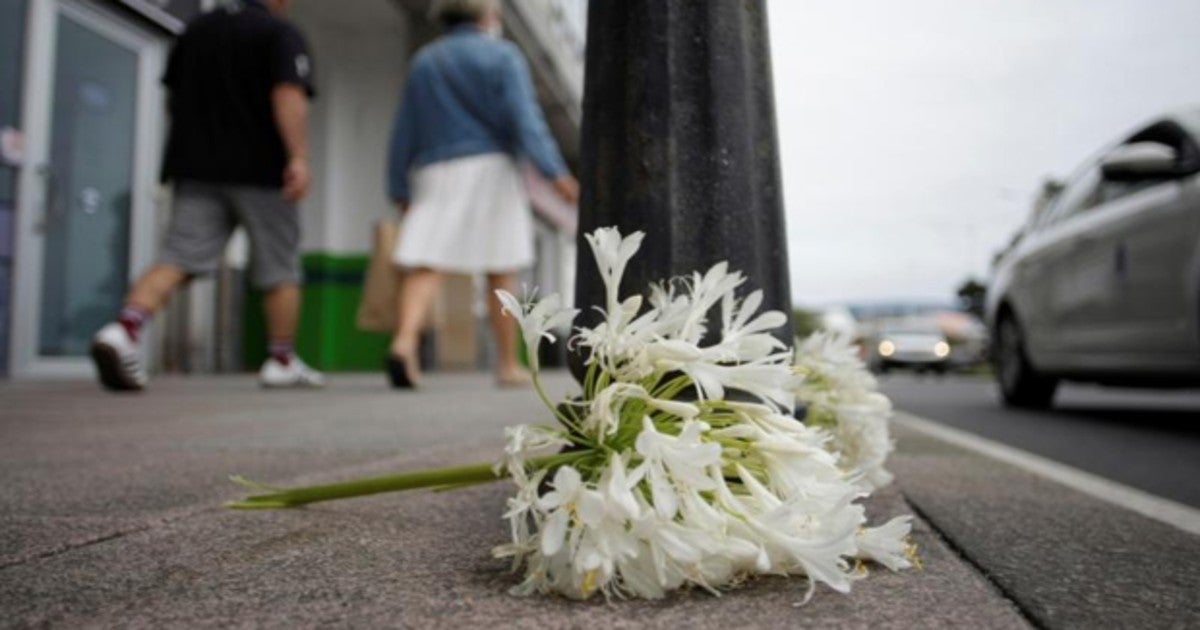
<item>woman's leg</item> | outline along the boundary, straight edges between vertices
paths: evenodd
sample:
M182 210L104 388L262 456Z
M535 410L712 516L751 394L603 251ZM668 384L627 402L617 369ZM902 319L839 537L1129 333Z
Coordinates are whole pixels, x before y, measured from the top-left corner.
M419 376L418 344L420 332L440 285L442 275L438 272L428 268L409 269L405 275L398 295L397 308L397 323L390 350L393 355L404 360L410 374L414 376Z
M503 384L515 384L524 382L529 378L517 359L517 324L512 318L502 312L500 303L495 294L495 290L502 289L515 294L516 280L516 273L508 273L488 273L487 278L489 291L487 298L489 320L496 344L497 357L496 370L498 380Z

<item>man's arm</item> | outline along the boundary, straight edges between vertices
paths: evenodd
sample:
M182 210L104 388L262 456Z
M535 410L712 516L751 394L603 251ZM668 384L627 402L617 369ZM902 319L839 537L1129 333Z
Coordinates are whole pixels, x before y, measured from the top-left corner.
M283 174L283 196L290 201L298 201L307 194L310 183L310 175L308 161L308 138L307 134L308 102L304 87L294 83L279 83L272 90L272 102L275 121L286 150L288 159Z

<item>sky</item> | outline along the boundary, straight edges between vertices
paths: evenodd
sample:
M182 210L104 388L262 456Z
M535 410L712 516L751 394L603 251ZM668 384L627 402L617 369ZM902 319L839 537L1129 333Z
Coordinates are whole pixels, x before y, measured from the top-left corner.
M814 306L899 299L952 300L955 288L970 275L986 280L991 257L1023 222L1045 177L1065 177L1096 151L1163 112L1200 104L1200 0L767 0L788 235L792 297L797 304Z

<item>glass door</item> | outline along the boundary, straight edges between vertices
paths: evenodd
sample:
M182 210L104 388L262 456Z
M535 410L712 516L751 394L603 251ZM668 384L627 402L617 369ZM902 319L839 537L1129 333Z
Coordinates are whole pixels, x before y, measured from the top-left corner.
M31 69L39 65L46 70L29 88L28 101L44 101L40 118L30 129L30 186L23 186L25 218L17 248L25 289L18 295L20 319L13 328L24 327L13 339L20 341L14 373L72 374L87 371L86 357L92 334L118 312L133 268L142 266L155 230L144 228L153 222L154 172L158 151L156 138L163 105L157 82L164 44L132 24L89 3L63 0L42 2L30 16L53 35L31 54Z
M126 289L131 215L138 52L116 43L65 13L58 16L49 154L45 172L47 194L44 202L42 287L38 351L40 356L83 356L87 351L91 334L112 318Z

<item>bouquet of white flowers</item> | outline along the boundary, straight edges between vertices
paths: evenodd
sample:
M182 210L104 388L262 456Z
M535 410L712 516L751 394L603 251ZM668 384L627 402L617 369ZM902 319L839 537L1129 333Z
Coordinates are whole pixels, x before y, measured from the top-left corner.
M829 332L817 332L803 341L797 348L795 369L803 378L796 392L797 398L806 405L805 423L809 426L823 428L832 433L831 450L839 456L839 464L846 470L858 475L857 485L868 491L884 487L894 478L883 466L893 447L887 426L893 409L887 397L877 391L877 382L869 372L848 335Z
M746 280L721 262L705 272L651 288L646 303L641 295L623 298L617 293L625 267L641 245L642 233L625 236L609 227L586 236L608 292L600 324L579 329L572 342L587 358L581 396L554 404L539 383L538 346L577 314L552 295L527 304L502 291L498 298L520 324L537 391L558 422L550 426L524 425L507 428L504 458L499 464L417 472L319 487L277 490L233 503L233 508L284 507L320 500L419 487L453 487L507 476L517 485L506 512L513 540L493 550L525 573L514 593L555 593L582 599L596 594L655 598L688 584L714 592L760 574L807 575L810 594L819 582L844 593L863 572L859 560L872 560L897 571L915 562L909 538L910 516L899 516L878 527L866 527L865 511L858 501L888 478L881 466L890 446L886 432L886 400L859 381L865 373L837 365L845 353L821 339L803 347L798 367L789 348L768 333L787 322L781 311L758 312L763 293L756 291L739 300L734 293ZM798 393L818 416L817 423L799 423L791 413ZM708 321L713 310L719 310L720 322ZM866 416L854 416L860 403Z

